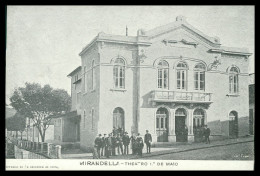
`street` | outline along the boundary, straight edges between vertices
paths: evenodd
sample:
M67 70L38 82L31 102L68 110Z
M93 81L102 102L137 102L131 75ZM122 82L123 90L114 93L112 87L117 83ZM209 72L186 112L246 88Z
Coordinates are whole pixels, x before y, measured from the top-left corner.
M148 157L142 158L139 159L154 160L204 160L254 160L254 143L252 142L248 142L246 143L242 143L215 147L203 149L198 149L190 151L186 151L184 152L167 154Z

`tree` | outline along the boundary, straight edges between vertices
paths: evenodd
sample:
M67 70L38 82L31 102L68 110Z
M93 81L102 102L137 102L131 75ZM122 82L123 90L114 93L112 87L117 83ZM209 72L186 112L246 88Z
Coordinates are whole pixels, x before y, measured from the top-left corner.
M40 135L43 143L45 140L45 134L53 117L64 112L69 112L71 104L71 99L67 92L63 89L54 89L48 85L41 86L40 84L36 83L25 83L25 87L20 87L14 90L13 94L10 98L11 104L15 109L25 117L30 119L33 121L33 125L38 129Z
M18 112L13 116L11 117L6 120L6 127L8 131L16 131L16 138L17 136L17 135L18 130L21 134L21 140L22 138L22 134L25 129L26 125L26 120L24 116L23 116Z

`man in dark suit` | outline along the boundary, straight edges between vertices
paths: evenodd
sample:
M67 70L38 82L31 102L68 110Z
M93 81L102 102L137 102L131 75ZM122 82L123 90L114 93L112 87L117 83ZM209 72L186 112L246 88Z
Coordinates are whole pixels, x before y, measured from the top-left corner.
M108 159L111 155L111 151L112 143L112 138L110 133L109 135L106 139L105 137L105 155Z
M105 157L105 144L106 134L104 134L104 136L102 138L101 153L101 157L102 156L104 155Z
M130 141L130 137L129 137L127 132L125 132L125 134L123 136L122 141L123 139L124 151L124 155L128 155L129 153L129 146L128 148Z
M112 156L116 156L116 137L114 134L111 139L112 145L111 149L112 147Z
M121 150L121 152L122 156L123 154L123 148L122 135L121 137L120 133L118 133L116 138L117 150L119 156Z
M103 135L99 134L98 137L96 137L94 144L95 142L95 148L98 155L98 158L100 158L100 151L102 144L102 140L101 136Z
M207 125L205 125L205 140L207 145L209 143L210 145L210 138L209 140L210 132L210 128L207 127Z
M144 139L145 143L147 147L147 153L151 153L151 147L152 137L148 130L146 130L146 133Z

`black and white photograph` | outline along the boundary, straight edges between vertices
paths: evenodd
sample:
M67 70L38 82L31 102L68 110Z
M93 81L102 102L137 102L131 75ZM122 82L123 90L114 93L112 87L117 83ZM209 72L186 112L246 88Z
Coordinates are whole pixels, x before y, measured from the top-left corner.
M6 170L213 170L254 170L255 106L255 6L151 6L147 5L141 6L28 6L8 5L6 15L6 60L5 125L5 148Z

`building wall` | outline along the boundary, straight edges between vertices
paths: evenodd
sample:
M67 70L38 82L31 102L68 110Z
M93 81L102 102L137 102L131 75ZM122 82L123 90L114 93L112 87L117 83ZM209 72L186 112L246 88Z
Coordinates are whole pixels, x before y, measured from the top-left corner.
M100 83L99 79L100 75L100 66L99 64L100 62L98 50L98 46L95 44L87 51L89 52L84 53L81 58L82 64L82 70L84 70L85 65L86 67L86 71L83 76L82 79L81 94L82 92L81 106L80 139L80 143L81 149L86 150L88 150L92 148L94 144L94 140L99 131L97 130L100 129L98 125L100 115L99 117L100 88ZM94 90L91 90L91 64L94 59L95 63L95 83L96 85ZM85 91L85 79L87 79L87 91ZM94 115L92 120L91 113L92 109L94 110ZM84 117L84 110L86 113L86 117ZM84 123L85 121L85 125L84 127Z
M134 108L133 110L134 102L133 98L134 82L134 76L133 61L136 56L135 55L136 51L136 47L130 45L118 44L104 43L100 51L101 64L100 75L100 133L108 133L112 132L113 126L113 112L115 108L119 107L123 109L125 117L124 116L125 122L125 130L130 134L134 130L133 121L133 116ZM119 90L114 87L113 74L113 63L117 58L121 58L125 61L126 65L125 72L125 90Z

